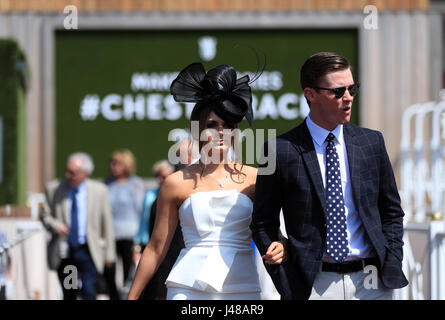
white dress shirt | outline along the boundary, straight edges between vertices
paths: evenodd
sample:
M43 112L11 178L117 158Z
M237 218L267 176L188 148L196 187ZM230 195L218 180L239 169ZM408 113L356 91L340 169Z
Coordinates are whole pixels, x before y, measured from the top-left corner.
M375 251L367 236L361 219L356 209L353 197L347 152L343 132L343 125L338 125L334 130L329 131L319 126L312 121L309 115L306 119L307 126L312 137L321 173L324 186L326 186L326 147L327 145L326 138L331 131L335 137L334 141L340 164L342 190L344 197L345 210L347 225L347 230L348 246L349 252L344 261L377 256ZM337 262L325 252L322 260L326 262Z

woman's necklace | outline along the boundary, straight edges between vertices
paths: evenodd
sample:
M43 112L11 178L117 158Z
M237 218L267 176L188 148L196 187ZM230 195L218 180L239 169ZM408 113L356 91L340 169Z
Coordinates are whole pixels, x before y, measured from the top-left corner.
M230 173L228 173L226 172L222 182L219 180L213 177L212 174L209 174L205 177L209 176L207 177L211 178L220 188L224 189L225 185L226 185L227 181L229 178ZM203 170L204 172L205 167L205 165Z
M222 183L210 175L207 176L210 177L220 188L224 188L224 184ZM228 174L227 173L224 179L224 183L226 183L225 182L228 178Z

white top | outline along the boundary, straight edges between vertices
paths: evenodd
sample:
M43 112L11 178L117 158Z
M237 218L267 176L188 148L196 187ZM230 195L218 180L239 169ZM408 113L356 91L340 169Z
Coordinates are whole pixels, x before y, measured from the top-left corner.
M331 131L335 136L334 143L338 155L341 177L342 192L344 196L345 212L347 223L347 234L349 253L344 260L355 260L355 259L372 257L376 256L374 249L367 236L361 219L357 211L353 198L350 174L346 145L344 140L343 125L338 125L335 129ZM306 123L313 140L320 168L324 186L326 186L326 149L327 143L326 138L330 132L314 123L311 119L309 114L306 120ZM322 261L335 262L335 260L326 253Z
M204 291L225 293L248 292L260 292L259 279L251 245L251 233L249 226L254 205L248 196L235 190L219 190L193 193L185 200L179 209L179 217L185 244L185 248L181 252L166 281L167 287L184 287Z

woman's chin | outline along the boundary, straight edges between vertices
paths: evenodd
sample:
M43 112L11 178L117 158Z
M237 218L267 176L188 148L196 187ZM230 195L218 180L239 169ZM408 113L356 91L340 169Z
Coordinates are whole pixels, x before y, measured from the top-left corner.
M212 146L212 149L210 149L208 155L205 155L201 154L201 159L208 158L213 163L222 163L227 156L230 149L227 145L215 145L217 146Z

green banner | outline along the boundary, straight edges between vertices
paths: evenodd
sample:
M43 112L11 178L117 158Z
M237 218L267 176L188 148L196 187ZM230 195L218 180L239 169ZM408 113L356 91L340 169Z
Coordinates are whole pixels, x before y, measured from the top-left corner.
M176 103L169 94L169 86L179 71L192 62L201 61L207 70L215 65L226 63L233 65L240 75L248 74L252 77L265 64L265 68L260 78L252 83L255 120L253 129L275 129L278 135L292 128L302 121L309 111L299 83L299 71L302 64L310 55L320 51L332 51L346 56L353 67L354 78L358 80L358 33L356 29L322 30L282 30L278 30L134 31L61 31L56 33L56 176L63 177L66 158L71 152L84 151L92 155L96 166L93 177L104 177L108 171L108 159L112 151L118 148L128 148L136 155L138 166L138 175L145 177L152 176L151 168L154 162L167 157L168 150L175 142L167 140L169 133L176 128L189 129L189 117L193 104ZM352 122L358 123L359 95L354 103ZM248 126L245 120L239 128L243 129ZM267 130L263 139L267 139Z
M25 204L27 187L26 163L27 159L26 152L27 139L26 120L26 85L28 73L26 59L17 42L11 39L0 39L0 119L1 124L0 129L0 205L9 204Z

